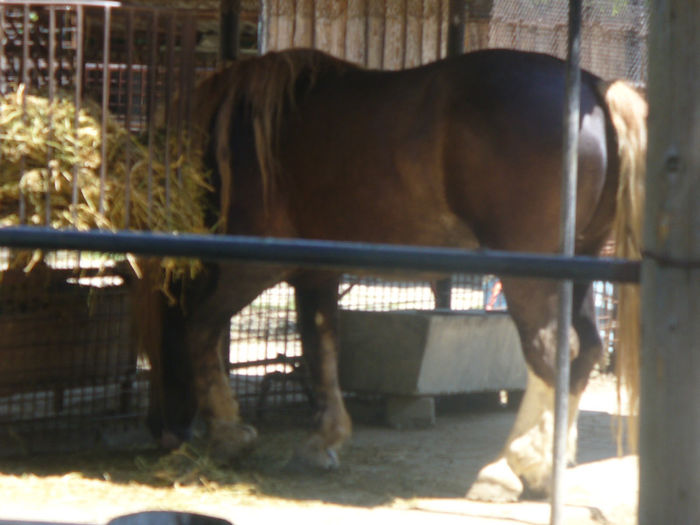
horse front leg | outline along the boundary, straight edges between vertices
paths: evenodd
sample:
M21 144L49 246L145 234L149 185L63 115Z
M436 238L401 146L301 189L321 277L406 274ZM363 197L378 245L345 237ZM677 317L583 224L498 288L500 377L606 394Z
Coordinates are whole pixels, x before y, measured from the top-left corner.
M338 378L337 292L338 286L338 277L334 275L312 273L302 275L292 281L295 291L297 319L305 362L310 372L315 394L315 430L297 450L293 463L326 469L339 466L338 451L342 444L350 437L352 425L343 401Z
M541 498L550 495L553 458L554 417L554 390L557 323L557 284L512 279L503 281L510 313L518 329L528 370L527 386L512 429L500 456L482 469L466 496L471 499L495 501L512 501L522 498ZM569 335L572 369L569 399L567 454L568 461L574 464L576 455L578 405L590 373L601 354L601 343L596 329L591 296L586 294L587 286L577 286L575 294L573 325Z
M224 335L226 330L230 330L230 317L215 315L209 310L210 318L205 320L200 314L187 321L186 344L191 356L194 392L197 403L198 415L205 425L208 449L210 456L220 463L228 463L238 457L252 446L257 436L257 432L253 427L242 422L239 411L239 406L230 387L225 357L229 352L222 347L223 340L228 340Z
M257 436L257 432L253 427L242 422L238 404L231 389L227 365L229 350L225 345L228 341L227 332L230 328L230 318L263 291L283 279L286 270L271 267L257 268L245 265L223 264L215 267L211 281L199 291L188 297L187 312L184 318L184 337L182 343L186 347L191 365L193 389L199 417L205 423L210 455L219 462L226 463L236 458L251 447Z

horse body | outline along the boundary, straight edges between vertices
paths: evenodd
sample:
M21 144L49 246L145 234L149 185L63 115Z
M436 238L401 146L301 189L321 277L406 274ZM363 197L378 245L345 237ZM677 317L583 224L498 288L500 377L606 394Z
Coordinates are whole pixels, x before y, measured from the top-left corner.
M226 233L269 236L547 252L557 251L558 241L565 67L561 61L542 55L510 51L483 51L400 72L367 71L315 51L289 51L243 62L207 82L196 92L203 142L217 187L217 202ZM288 268L219 264L188 293L186 310L170 307L169 323L175 315L182 337L162 339L162 361L189 363L178 382L162 374L163 390L181 389L182 383L190 384L200 414L207 420L215 449L224 455L236 454L256 436L254 430L240 422L218 349L221 333L227 329L230 317L268 286L285 279L295 286L302 347L318 397L318 427L298 452L305 461L324 466L337 464L336 450L349 435L351 426L340 392L337 375L336 308L337 274ZM524 490L546 494L550 470L557 284L529 279L502 279L511 314L518 329L531 377L523 404L501 458L483 471L469 495L480 498L514 497ZM618 133L612 121L600 80L585 72L582 77L576 252L595 255L611 233L619 181ZM601 354L589 285L576 284L572 339L572 417L591 370ZM167 414L178 412L163 394L154 408L155 431L162 432L174 427ZM193 416L192 409L174 418L185 422Z

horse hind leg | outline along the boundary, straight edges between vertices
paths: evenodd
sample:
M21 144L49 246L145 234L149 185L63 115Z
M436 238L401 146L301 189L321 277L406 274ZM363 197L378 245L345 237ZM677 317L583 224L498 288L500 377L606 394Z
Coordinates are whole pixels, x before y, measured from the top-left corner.
M554 378L555 374L557 289L556 284L519 280L504 280L509 309L518 329L528 369L528 380L525 393L513 426L501 455L481 470L466 496L471 499L498 501L512 501L521 498L545 498L551 491L552 454L554 427ZM600 357L601 343L595 327L591 295L585 291L591 286L578 285L575 289L573 322L570 334L570 347L573 361L569 400L567 458L570 463L575 462L577 435L576 423L580 398L592 368Z
M315 429L302 445L298 447L292 462L293 466L310 467L326 469L339 467L338 450L351 434L351 420L345 408L340 389L338 374L337 300L338 276L321 273L304 273L292 281L295 291L298 326L301 338L305 363L309 370L314 389L315 407Z

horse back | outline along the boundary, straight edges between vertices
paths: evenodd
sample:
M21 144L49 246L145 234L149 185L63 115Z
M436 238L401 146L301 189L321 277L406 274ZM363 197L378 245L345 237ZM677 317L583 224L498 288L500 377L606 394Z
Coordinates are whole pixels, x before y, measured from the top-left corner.
M493 50L473 53L397 73L365 70L321 54L322 74L313 73L314 64L298 66L281 92L284 99L266 133L255 129L254 123L262 118L255 108L234 115L229 105L228 119L219 117L219 150L228 149L229 157L217 159L224 178L232 181L222 192L231 232L411 244L425 244L553 252L557 248L559 216L565 69L562 61L548 56L514 51ZM596 91L597 78L585 72L582 77L578 196L579 249L592 253L607 235L614 210L616 161L614 143L604 102ZM262 156L259 135L272 136L269 157Z
M552 225L558 224L564 94L564 63L544 55L507 51L478 52L399 73L356 70L316 85L284 126L280 163L297 226L302 236L393 242L469 246L478 244L496 248L552 252L558 244ZM584 73L581 110L582 119L579 170L579 232L591 232L595 223L605 224L614 211L614 180L608 177L611 163L606 111L595 89L596 77Z

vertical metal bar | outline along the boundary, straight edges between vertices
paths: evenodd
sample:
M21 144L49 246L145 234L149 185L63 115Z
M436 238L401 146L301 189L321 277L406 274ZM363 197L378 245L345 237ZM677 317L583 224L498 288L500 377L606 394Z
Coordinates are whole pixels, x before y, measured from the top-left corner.
M134 61L134 8L127 8L126 31L126 43L127 47L126 66L126 90L125 113L125 127L127 131L131 131L131 118L133 110L133 87L134 73L133 69Z
M311 24L312 37L311 40L311 47L316 49L317 40L316 27L317 15L316 17L317 11L317 7L316 0L312 0L311 19L312 17Z
M388 9L388 0L383 0L384 2L383 16L382 27L382 33L380 51L380 63L379 68L384 70L386 43L387 33L386 29L387 25Z
M261 0L260 11L262 20L262 24L259 25L258 36L258 54L264 54L267 50L269 38L270 26L270 15L269 0Z
M133 91L134 73L133 69L134 61L134 8L128 8L127 15L127 73L126 77L127 87L126 92L125 123L125 127L128 133L132 133L131 126L131 117L133 110ZM125 214L123 228L128 229L130 225L131 201L131 147L126 147L125 158L126 167L125 196Z
M224 61L237 59L239 54L240 38L240 26L239 22L241 5L241 0L220 0L220 32L221 56Z
M74 119L74 134L76 142L78 144L79 122L79 113L81 108L82 86L83 78L82 74L83 70L83 54L84 52L83 41L84 7L79 4L76 8L77 13L76 22L76 47L74 77L75 86L74 99L75 112ZM73 167L72 196L72 215L73 225L77 224L78 201L79 179L79 167L76 163Z
M153 161L154 149L155 127L155 120L157 69L158 24L158 14L155 10L152 15L151 26L151 38L149 52L148 77L148 107L147 116L148 138L148 157L147 188L148 210L147 214L149 228L151 225L151 215L153 199Z
M443 23L444 9L443 5L444 1L450 1L448 0L438 0L438 12L437 51L436 55L435 60L439 60L442 56L443 29Z
M65 74L64 67L64 59L66 51L63 44L64 38L57 38L55 55L56 59L56 65L55 78L58 79L58 87L62 86L62 80ZM60 11L60 24L58 24L57 35L65 35L66 14L65 11Z
M54 5L49 7L48 61L48 74L49 95L48 130L50 139L47 149L47 176L45 190L45 222L46 226L51 226L51 184L53 176L53 151L51 145L53 134L53 104L56 90L55 81L55 53L56 13Z
M29 69L29 46L30 24L30 16L29 5L25 3L23 11L23 27L22 50L22 83L25 87L25 92L28 88L29 80L28 67Z
M105 212L106 173L107 167L107 121L109 109L110 83L110 54L111 6L104 6L104 13L103 54L102 110L101 135L101 158L100 181L99 213L102 217Z
M186 158L189 158L190 151L189 147L190 143L191 104L190 101L195 79L194 58L195 34L195 21L192 17L188 16L183 18L182 37L182 53L180 69L180 86L178 126L178 155L182 154L182 141L185 140L185 152ZM182 184L182 170L178 166L178 181Z
M450 0L449 5L449 13L447 43L447 56L456 56L464 53L465 30L466 20L466 5L465 0Z
M407 49L409 41L408 40L408 0L404 0L403 5L403 14L402 27L401 40L402 44L401 57L401 68L405 70L407 63Z
M172 94L174 86L174 65L175 15L171 13L168 17L166 47L166 69L165 92L165 146L164 157L165 179L165 197L166 215L170 221L171 183L170 170L171 152L170 154L171 132L173 122L172 101Z
M0 95L5 95L7 88L6 80L2 64L5 64L5 56L4 43L5 37L4 33L5 21L5 10L3 5L0 5ZM7 254L7 250L2 250L0 253L2 253L3 261ZM2 156L0 152L0 165L3 163Z
M458 56L464 52L464 31L465 13L466 9L465 0L450 0L449 7L449 11L447 57ZM451 278L445 278L434 281L435 309L445 309L449 310L451 307L452 283ZM421 45L421 56L422 54L422 43Z
M0 90L0 94L4 94L7 88L6 84L6 80L3 68L2 69L1 64L5 64L5 48L4 43L5 37L4 33L5 21L5 9L3 5L0 5Z
M364 65L366 68L369 64L370 44L370 2L373 0L365 0L364 7L364 15L365 19L364 24Z
M190 153L190 149L192 130L191 121L192 123L192 113L193 109L191 96L194 90L196 69L195 64L195 51L196 27L193 19L188 18L185 30L187 35L186 42L187 42L186 81L183 96L185 103L184 109L185 131L187 139L186 146L186 153L189 159Z
M349 16L348 7L346 4L344 11L344 29L343 27L344 34L342 50L342 58L347 60L348 56L348 30ZM294 21L296 20L296 16L294 16Z
M422 0L421 5L420 28L420 32L418 37L419 43L419 65L423 65L425 60L424 55L424 48L425 18L425 0Z
M580 67L581 29L581 0L569 0L569 31L566 73L566 98L564 119L562 191L561 200L560 252L568 257L574 254L575 244L576 193L581 82ZM570 360L569 335L571 327L573 284L572 280L565 280L559 284L559 303L556 362L557 369L555 389L555 423L553 451L552 495L550 521L551 525L562 525L565 494L565 477L569 406Z
M296 41L297 29L298 0L293 0L293 14L292 19L291 40L293 46ZM239 53L240 51L240 41L239 43Z
M434 282L435 309L440 310L451 310L452 284L452 279L448 277L449 278L440 279Z
M22 109L23 121L26 127L27 112L26 111L26 93L28 88L29 78L28 72L29 64L29 6L25 3L23 13L23 28L22 51L22 83L23 87L22 94ZM19 202L19 224L26 224L26 197L20 183ZM26 159L23 154L20 163L20 176L23 177L26 169Z

